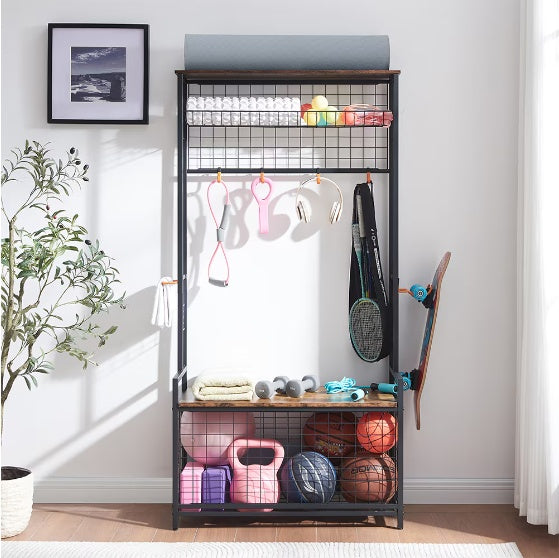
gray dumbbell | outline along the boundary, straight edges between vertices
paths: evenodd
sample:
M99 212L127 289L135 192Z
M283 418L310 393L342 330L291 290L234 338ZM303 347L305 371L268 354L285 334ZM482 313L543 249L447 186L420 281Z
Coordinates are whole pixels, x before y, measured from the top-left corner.
M286 388L286 393L291 397L297 398L302 396L305 391L310 392L316 392L320 384L320 383L317 375L311 374L313 375L307 375L302 378L302 380L292 380L288 381Z
M273 382L266 380L260 381L256 384L255 389L256 395L260 398L270 398L276 393L285 393L286 387L290 379L286 376L278 376L280 377L275 377Z

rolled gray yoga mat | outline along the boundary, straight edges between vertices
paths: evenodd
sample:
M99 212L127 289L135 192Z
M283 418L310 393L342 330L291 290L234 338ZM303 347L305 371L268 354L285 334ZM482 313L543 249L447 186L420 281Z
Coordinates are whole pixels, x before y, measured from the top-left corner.
M388 36L302 35L187 35L185 36L184 53L186 70L352 70L389 70L390 49Z

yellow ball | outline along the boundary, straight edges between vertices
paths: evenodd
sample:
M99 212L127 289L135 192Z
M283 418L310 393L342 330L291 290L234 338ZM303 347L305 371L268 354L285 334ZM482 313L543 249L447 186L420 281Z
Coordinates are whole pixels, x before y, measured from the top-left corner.
M327 125L335 125L338 117L338 111L337 107L333 106L328 106L325 113L324 112Z
M308 126L317 126L318 123L320 119L320 114L322 114L318 112L314 109L308 109L303 116L303 118L305 122Z
M311 102L312 106L312 108L318 110L322 110L327 109L328 106L328 102L327 98L321 95L318 95L313 98Z

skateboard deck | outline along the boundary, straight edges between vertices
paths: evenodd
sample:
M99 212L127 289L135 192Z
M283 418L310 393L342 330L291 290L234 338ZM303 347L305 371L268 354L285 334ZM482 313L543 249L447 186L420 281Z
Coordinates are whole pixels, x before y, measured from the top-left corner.
M423 303L428 309L418 369L415 370L415 376L411 386L414 391L414 401L416 424L416 428L420 430L420 407L421 397L427 373L427 370L439 304L441 284L450 260L451 252L446 252L442 258L435 272L431 286L431 291Z

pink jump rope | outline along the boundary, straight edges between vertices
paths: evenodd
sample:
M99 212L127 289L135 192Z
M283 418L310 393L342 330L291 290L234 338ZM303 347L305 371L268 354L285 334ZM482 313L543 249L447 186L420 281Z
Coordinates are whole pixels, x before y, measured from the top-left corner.
M217 240L217 244L208 265L208 282L214 285L224 287L228 286L230 273L228 260L223 245L223 241L225 233L229 220L231 206L229 198L229 191L227 186L221 179L221 173L218 171L218 177L209 184L207 191L207 198L209 209L216 226ZM221 220L219 225L211 204L210 197L211 186L217 183L221 184L224 188L226 197ZM211 277L211 268L214 262L214 260L219 250L221 250L226 265L227 275L225 279L216 279Z
M263 172L261 172L259 177L254 179L251 185L251 190L253 195L259 206L259 233L264 234L269 232L269 221L268 216L269 210L268 208L273 188L273 183L269 178L265 177ZM260 183L266 183L269 188L269 192L264 198L260 198L256 193L255 188Z

